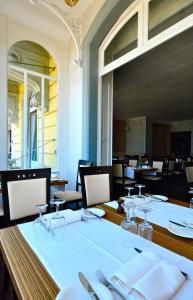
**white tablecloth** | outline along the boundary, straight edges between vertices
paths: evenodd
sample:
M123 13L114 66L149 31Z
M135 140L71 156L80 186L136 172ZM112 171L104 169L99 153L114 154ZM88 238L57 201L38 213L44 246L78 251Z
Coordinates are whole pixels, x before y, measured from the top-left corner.
M185 221L192 223L193 223L193 209L192 209L185 207L166 202L150 201L149 203L144 206L146 206L152 209L151 212L148 213L147 218L150 222L166 228L167 228L169 220L172 220L181 223ZM138 209L136 207L135 211L135 215L140 218L144 219L144 213ZM112 201L108 203L105 204L107 205L116 209L117 209L118 206L117 201ZM145 198L148 199L148 197Z
M90 219L87 222L81 221L64 226L55 230L55 236L51 236L43 227L34 227L32 222L19 225L19 228L24 237L46 268L61 290L67 283L74 282L79 282L77 274L81 270L89 280L97 280L95 273L96 269L101 269L108 278L122 265L127 262L133 257L138 255L134 249L136 247L142 250L147 249L156 253L162 258L179 266L179 268L190 275L190 280L187 281L173 299L180 300L193 300L193 294L192 290L193 280L193 262L153 243L145 240L122 229L121 227L103 219ZM128 299L133 299L133 296L128 296ZM90 299L88 295L88 300Z

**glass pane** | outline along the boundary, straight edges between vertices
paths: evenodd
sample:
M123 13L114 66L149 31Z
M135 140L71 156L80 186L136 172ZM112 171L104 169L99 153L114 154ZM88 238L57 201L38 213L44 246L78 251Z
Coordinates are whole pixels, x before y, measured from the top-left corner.
M44 165L48 167L52 167L53 168L57 166L57 82L53 80L49 80L45 79L45 104L44 125Z
M8 169L15 169L22 168L23 164L22 145L22 138L23 108L24 86L24 78L23 74L15 70L8 69Z
M138 38L138 14L135 14L121 29L110 43L105 52L105 65L106 65L115 60L134 49L137 48Z
M152 0L149 4L149 29L148 38L150 39L163 31L176 23L189 15L193 13L193 0Z
M42 166L41 156L42 150L42 145L41 140L42 142L41 134L42 130L41 115L41 79L40 77L29 74L28 73L27 87L28 91L27 92L28 114L28 128L27 132L28 138L27 136L28 141L27 142L28 156L27 158L29 167L34 168Z

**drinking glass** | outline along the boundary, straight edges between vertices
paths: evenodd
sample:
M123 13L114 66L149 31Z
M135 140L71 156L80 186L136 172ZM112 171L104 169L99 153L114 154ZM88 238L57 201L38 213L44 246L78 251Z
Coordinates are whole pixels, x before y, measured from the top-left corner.
M34 224L38 224L42 225L47 229L48 222L47 218L43 216L43 210L49 205L47 204L39 204L34 206L36 207L34 208L37 208L39 212L39 216L38 218L34 220L33 224L36 225Z
M145 185L143 184L136 184L135 186L139 188L139 191L138 198L144 198L144 196L142 196L141 191L141 189L145 187Z
M147 213L151 211L153 209L151 209L147 207L142 207L144 208L139 208L139 210L143 211L145 215L144 221L139 224L138 227L138 235L139 235L145 239L150 241L152 240L153 228L151 224L147 221Z
M132 195L131 197L130 191L135 188L131 186L124 187L126 188L124 189L128 190L128 195L124 198L127 198L132 199L133 197Z
M193 209L193 198L191 198L190 201L190 208Z
M125 201L122 205L126 214L125 218L122 222L121 224L122 228L135 234L137 234L137 225L135 221L134 211L135 207L135 205L134 203L129 201Z
M59 211L59 206L65 203L65 200L61 199L51 199L50 202L51 205L56 205L56 211L54 215L51 217L54 219L58 219L65 218L64 215L62 215Z

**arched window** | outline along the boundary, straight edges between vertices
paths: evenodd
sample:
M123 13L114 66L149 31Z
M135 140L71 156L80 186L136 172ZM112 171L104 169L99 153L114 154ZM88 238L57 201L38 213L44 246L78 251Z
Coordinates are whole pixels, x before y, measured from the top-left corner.
M100 47L99 52L99 72L100 76L106 74L111 71L130 61L162 43L189 28L193 26L193 0L135 0L119 18L105 38Z
M8 56L8 168L30 168L43 166L57 168L57 68L53 58L42 46L30 41L19 41L10 48Z

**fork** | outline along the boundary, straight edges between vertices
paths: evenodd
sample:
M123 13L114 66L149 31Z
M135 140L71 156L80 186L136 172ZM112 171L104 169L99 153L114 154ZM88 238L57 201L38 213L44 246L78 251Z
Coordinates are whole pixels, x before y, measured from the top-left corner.
M121 299L126 300L127 300L123 294L122 296L122 293L109 282L101 271L102 270L97 270L95 273L100 283L101 283L106 286L109 290L112 290L116 292L117 294L118 295L119 295Z

